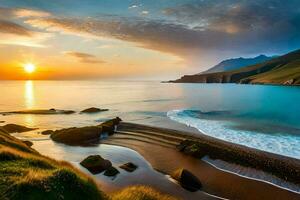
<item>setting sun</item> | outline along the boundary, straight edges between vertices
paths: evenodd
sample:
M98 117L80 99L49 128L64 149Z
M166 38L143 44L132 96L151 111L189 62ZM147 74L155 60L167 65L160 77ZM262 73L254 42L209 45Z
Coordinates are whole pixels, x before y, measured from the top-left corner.
M31 63L28 63L24 65L24 69L26 73L33 73L35 71L36 67L35 65Z

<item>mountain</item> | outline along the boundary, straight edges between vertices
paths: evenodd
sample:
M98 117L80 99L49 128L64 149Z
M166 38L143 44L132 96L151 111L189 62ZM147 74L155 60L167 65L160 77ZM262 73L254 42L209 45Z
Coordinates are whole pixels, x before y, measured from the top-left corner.
M273 58L275 57L268 57L264 55L259 55L259 56L252 58L245 58L239 57L241 58L236 58L225 60L223 61L211 68L206 71L199 73L200 74L212 73L219 72L229 71L238 69L242 67L256 64L264 62Z
M258 64L248 66L235 70L223 72L219 72L206 74L186 75L177 80L169 82L182 83L232 83L255 84L275 84L296 85L300 85L300 49L289 53Z

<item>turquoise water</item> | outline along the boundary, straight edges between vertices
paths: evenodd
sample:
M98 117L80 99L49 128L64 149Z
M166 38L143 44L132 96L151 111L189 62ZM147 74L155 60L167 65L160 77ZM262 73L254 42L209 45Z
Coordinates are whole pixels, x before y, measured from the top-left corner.
M53 116L31 115L18 115L0 116L0 121L4 120L8 123L17 123L40 128L55 128L73 126L81 126L97 123L112 117L119 116L125 121L129 121L171 128L183 128L178 123L184 124L195 128L206 134L225 140L272 152L293 157L300 158L300 87L264 86L258 85L214 84L165 84L157 82L91 81L1 81L0 111L10 111L14 110L50 108L67 109L78 111L91 106L111 109L110 111L92 115L81 114Z

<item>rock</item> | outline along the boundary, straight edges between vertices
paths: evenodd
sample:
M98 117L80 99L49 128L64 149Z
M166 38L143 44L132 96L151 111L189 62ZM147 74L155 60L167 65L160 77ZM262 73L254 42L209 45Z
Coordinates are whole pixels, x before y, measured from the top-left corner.
M177 170L170 176L174 179L184 188L190 191L194 192L200 189L201 189L202 185L198 178L190 172L188 170L184 169L179 169Z
M128 172L132 172L136 170L138 167L138 166L130 162L129 162L127 163L126 163L120 166L121 169L123 169Z
M106 121L99 125L103 128L102 129L103 133L109 133L107 134L111 135L115 132L117 125L120 125L118 124L122 121L121 118L117 117L116 118Z
M29 147L33 146L33 143L30 141L24 140L26 141L21 141L24 143Z
M110 177L115 176L120 173L115 167L112 166L108 168L104 173L105 176L109 176Z
M179 151L191 156L195 157L200 158L204 157L206 154L202 147L199 143L189 140L183 140L178 146L177 144L177 148Z
M82 161L80 162L80 166L81 165L87 169L93 174L97 174L102 172L112 167L112 163L108 160L103 159L100 155L92 155L90 156L89 156Z
M64 114L71 114L75 113L75 111L69 110L57 110L53 108L49 109L45 109L31 110L12 111L8 112L1 112L0 114L6 115L11 114L30 114L35 115L33 114L40 115L47 115Z
M291 79L286 81L282 84L287 85L292 85L294 83L294 79Z
M92 107L91 108L87 108L87 109L81 111L81 113L95 113L107 111L110 109L103 109Z
M54 131L50 136L54 141L64 143L70 145L86 145L92 141L100 140L100 136L102 132L102 127L100 126L88 126L86 127L81 127L77 128L77 127L63 129Z
M18 133L30 131L35 130L35 128L29 128L24 126L13 124L6 124L8 125L0 126L0 127L2 130L8 133Z
M44 130L46 131L42 131L41 134L44 135L50 135L55 132L52 130Z

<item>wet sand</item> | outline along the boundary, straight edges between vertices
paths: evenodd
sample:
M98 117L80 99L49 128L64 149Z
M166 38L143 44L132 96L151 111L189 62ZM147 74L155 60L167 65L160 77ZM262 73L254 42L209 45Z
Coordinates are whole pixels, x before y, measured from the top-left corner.
M130 148L140 153L146 160L150 162L153 168L166 174L170 174L175 170L182 167L188 169L199 178L203 185L202 193L207 193L221 197L231 199L271 199L275 200L290 199L300 199L300 194L284 189L262 181L251 179L218 169L204 161L186 155L176 150L176 145L180 143L183 139L192 138L192 134L186 133L180 134L180 132L161 128L157 128L129 123L121 123L116 134L101 142L104 143L122 146Z

